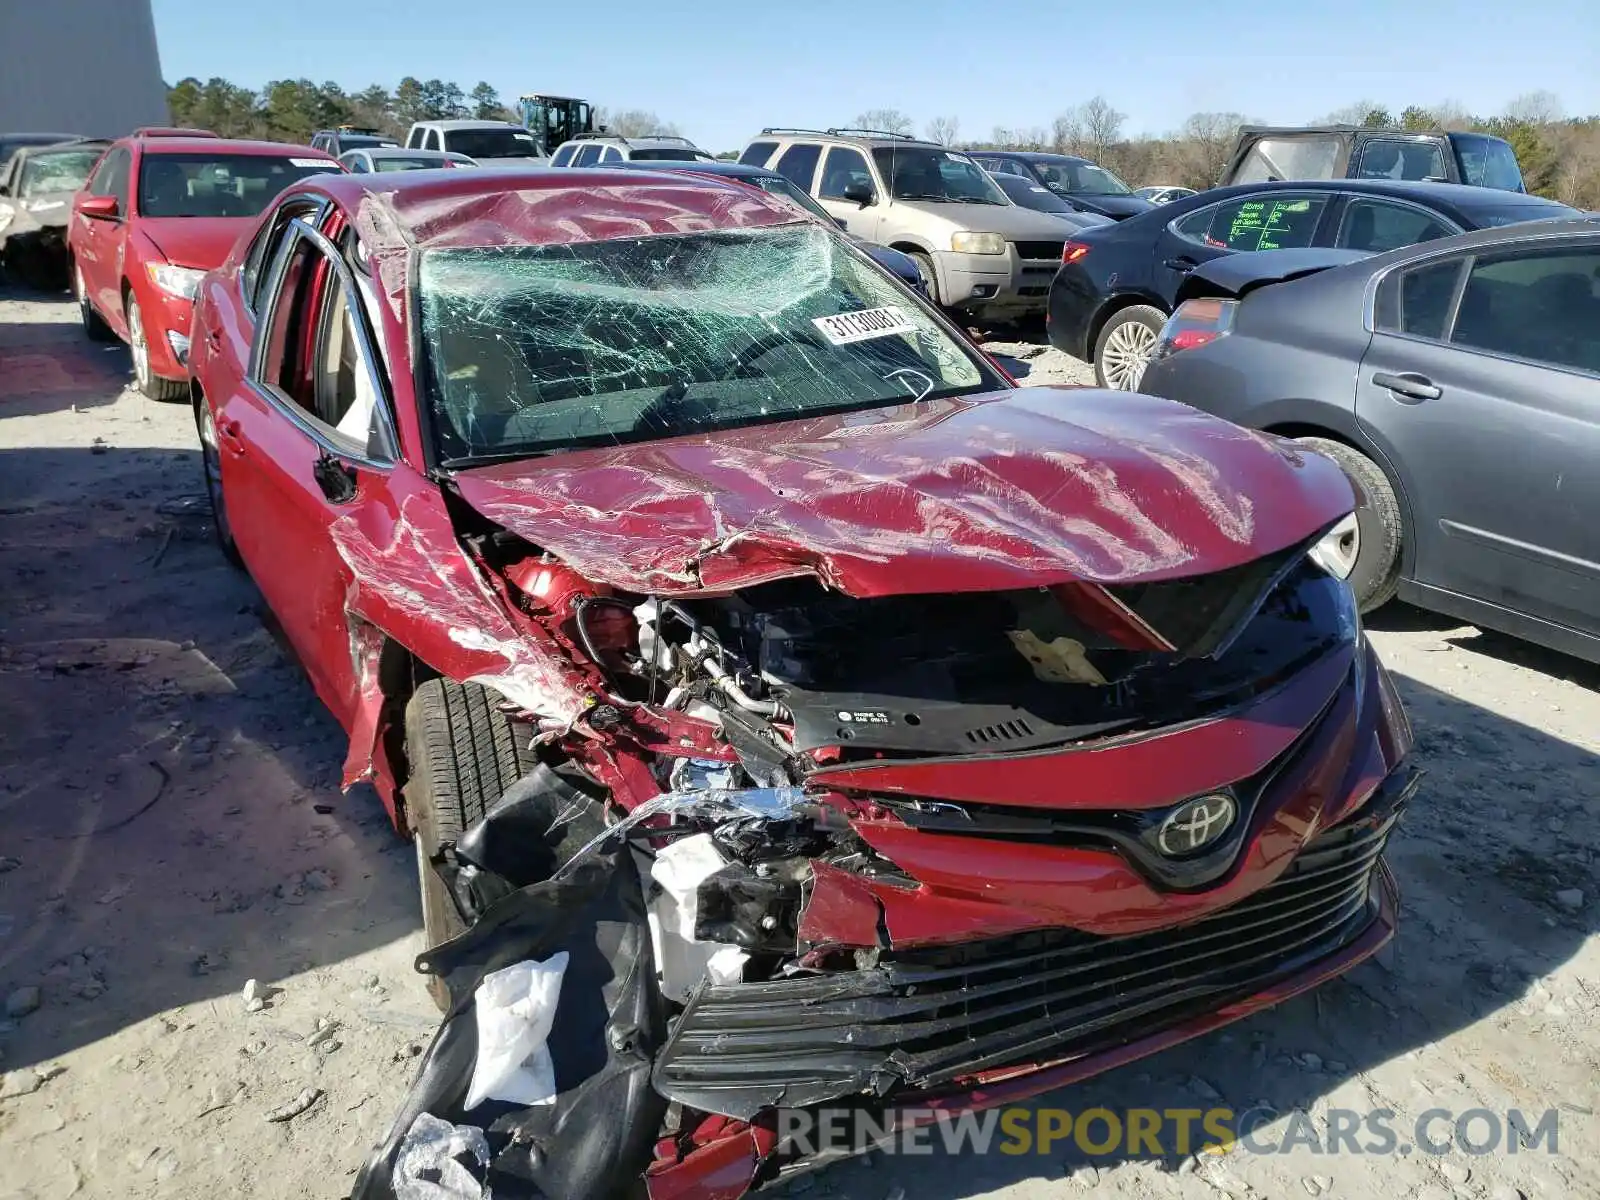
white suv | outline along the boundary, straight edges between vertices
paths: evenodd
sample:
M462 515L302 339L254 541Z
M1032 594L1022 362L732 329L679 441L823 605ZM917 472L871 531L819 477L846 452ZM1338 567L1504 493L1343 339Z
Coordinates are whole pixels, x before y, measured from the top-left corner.
M739 161L774 170L816 198L851 234L906 253L917 263L930 297L943 306L972 311L985 318L1004 320L1045 311L1052 279L1061 261L1066 234L1058 218L1016 205L970 156L940 145L892 133L852 129L811 130L768 127L747 145Z
M536 136L520 125L503 121L457 119L424 121L412 125L405 143L407 149L421 149L463 154L475 160L506 160L544 164L545 152Z
M555 167L585 167L625 161L715 161L714 157L683 137L664 135L629 138L606 134L585 134L562 144L551 157L550 166Z

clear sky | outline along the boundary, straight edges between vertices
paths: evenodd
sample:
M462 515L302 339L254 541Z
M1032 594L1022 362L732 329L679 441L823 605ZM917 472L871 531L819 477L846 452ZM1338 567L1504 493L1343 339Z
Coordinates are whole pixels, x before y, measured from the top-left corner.
M376 81L392 88L405 75L456 82L465 90L485 79L508 101L525 92L572 95L612 109L650 109L710 150L737 149L764 124L815 126L846 123L868 108L901 108L922 126L934 116L957 115L963 137L983 137L994 127L1048 126L1055 113L1100 93L1127 115L1126 133L1166 133L1196 110L1237 111L1278 124L1307 121L1366 97L1398 110L1452 99L1473 112L1498 113L1517 94L1554 91L1568 115L1600 113L1600 0L1450 0L1300 1L1103 0L1095 4L1025 0L988 4L933 0L812 0L800 3L712 0L676 5L633 0L457 0L152 0L165 78L221 76L251 88L282 77L334 81L354 91Z

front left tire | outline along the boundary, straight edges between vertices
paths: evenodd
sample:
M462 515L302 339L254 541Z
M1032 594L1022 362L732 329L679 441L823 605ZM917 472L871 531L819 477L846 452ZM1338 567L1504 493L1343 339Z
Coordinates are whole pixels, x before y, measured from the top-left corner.
M182 399L188 390L186 381L165 379L154 373L151 364L147 333L138 299L131 294L126 299L130 350L133 361L135 381L141 393L150 399L160 402L170 402Z

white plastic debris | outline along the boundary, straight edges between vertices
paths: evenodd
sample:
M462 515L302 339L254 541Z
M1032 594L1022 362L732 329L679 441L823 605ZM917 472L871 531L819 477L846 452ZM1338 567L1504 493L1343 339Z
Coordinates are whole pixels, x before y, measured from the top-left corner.
M658 852L649 873L663 891L652 899L648 915L654 943L662 992L670 999L683 1003L703 978L710 976L714 982L739 982L747 955L738 947L694 939L698 913L698 888L727 863L709 834L696 834L671 843Z
M553 1027L561 985L569 956L564 950L542 962L524 961L485 976L474 995L478 1043L477 1056L465 1106L468 1111L490 1099L522 1105L552 1104L556 1096L554 1068L547 1041Z
M489 1148L482 1130L468 1126L457 1126L425 1112L416 1118L401 1143L392 1180L395 1200L488 1200L488 1191L462 1159L469 1156L476 1161L481 1173L486 1173L489 1162Z

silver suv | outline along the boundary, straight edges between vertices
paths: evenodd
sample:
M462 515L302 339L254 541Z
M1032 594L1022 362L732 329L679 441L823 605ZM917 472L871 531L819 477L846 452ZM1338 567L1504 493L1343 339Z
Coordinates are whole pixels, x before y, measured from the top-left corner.
M813 196L854 235L908 253L917 264L931 297L940 305L972 311L987 319L1007 319L1044 311L1066 238L1061 223L1049 215L1015 205L970 156L937 144L887 132L855 129L818 130L767 128L746 147L739 161L776 170Z
M558 146L551 158L551 167L585 167L625 161L715 161L714 157L683 137L662 134L643 137L625 137L599 133L581 135Z

